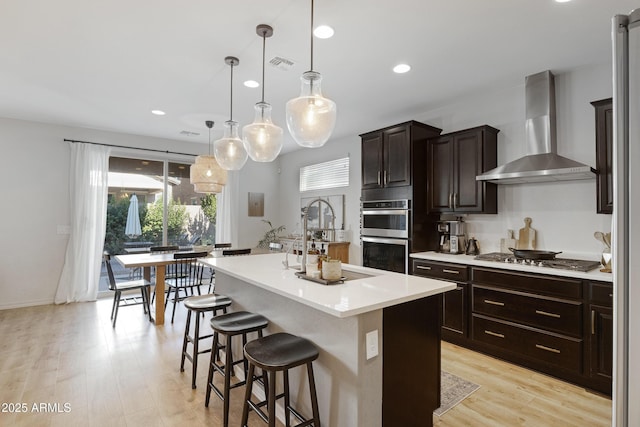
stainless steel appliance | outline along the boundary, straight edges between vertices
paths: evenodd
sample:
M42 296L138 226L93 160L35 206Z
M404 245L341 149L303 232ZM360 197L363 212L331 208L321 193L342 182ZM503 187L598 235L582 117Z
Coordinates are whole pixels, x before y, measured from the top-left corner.
M409 200L402 199L400 200L363 201L361 209L361 235L409 239L409 228L411 222Z
M444 253L461 254L465 253L466 249L466 224L461 220L456 220L452 221L439 221L437 227L440 236L439 245L439 251Z
M496 252L477 255L474 259L479 260L506 263L527 265L576 271L585 272L593 270L602 267L599 261L584 260L563 258L545 259L535 259L517 258L512 254Z
M404 273L408 273L409 251L409 239L400 239L376 237L362 236L361 239L363 255L363 266L389 271Z
M617 15L612 19L613 63L613 184L614 192L612 226L612 256L614 295L613 307L614 319L613 401L614 405L612 426L635 426L640 425L640 373L640 335L637 331L640 320L640 261L640 223L636 220L640 210L640 168L638 162L640 152L640 8L627 15Z
M410 246L410 238L411 216L410 201L405 199L389 200L363 201L361 209L361 242L363 257L363 266L402 273L408 273Z

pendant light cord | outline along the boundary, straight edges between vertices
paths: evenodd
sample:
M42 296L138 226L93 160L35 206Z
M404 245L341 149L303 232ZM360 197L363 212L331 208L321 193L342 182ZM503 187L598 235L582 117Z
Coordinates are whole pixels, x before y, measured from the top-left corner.
M231 70L230 77L230 121L233 121L233 70L234 64L232 61L230 65Z
M263 36L262 34L263 42L263 46L262 51L263 49L262 68L262 97L261 102L264 103L264 98L265 88L264 90L265 82L265 58L266 38L266 30L263 30Z
M311 29L310 36L311 34L310 41L310 45L311 59L310 63L311 66L310 71L313 71L313 52L314 54L313 45L313 36L314 16L314 0L311 0Z

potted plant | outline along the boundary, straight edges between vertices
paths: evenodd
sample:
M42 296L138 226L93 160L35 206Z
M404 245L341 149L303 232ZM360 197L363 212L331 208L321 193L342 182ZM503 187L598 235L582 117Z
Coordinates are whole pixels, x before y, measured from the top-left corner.
M270 243L278 242L278 236L286 227L282 225L275 228L272 224L270 220L261 220L267 224L269 228L265 233L262 239L258 243L258 247L268 249Z

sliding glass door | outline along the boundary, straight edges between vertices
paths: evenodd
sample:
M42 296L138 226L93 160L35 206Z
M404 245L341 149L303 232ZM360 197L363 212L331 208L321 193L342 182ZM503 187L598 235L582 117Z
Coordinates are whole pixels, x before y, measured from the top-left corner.
M113 255L148 251L151 246L176 245L182 250L192 249L194 245L206 245L215 243L216 199L215 195L206 195L195 193L189 179L190 164L170 161L138 158L111 157L109 163L109 189L107 213L107 228L104 249ZM117 278L122 280L140 277L142 271L121 269L116 261L113 265ZM108 287L106 271L100 282L100 291L106 291Z

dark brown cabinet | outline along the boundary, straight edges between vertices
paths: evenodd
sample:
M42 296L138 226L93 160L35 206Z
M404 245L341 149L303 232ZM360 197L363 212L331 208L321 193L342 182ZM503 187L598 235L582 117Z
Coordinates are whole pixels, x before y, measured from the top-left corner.
M428 213L497 213L497 185L483 181L477 181L476 176L497 166L497 129L485 125L478 127L443 135L429 141L427 159L428 168L427 189Z
M412 258L412 274L455 282L458 288L443 294L442 325L441 329L442 339L464 347L526 367L605 394L611 395L613 356L613 320L612 313L613 289L611 283L562 276L506 270L430 259Z
M588 309L589 311L589 338L588 359L589 369L588 373L591 379L597 382L605 392L611 393L611 387L613 364L613 311L612 307L613 297L613 289L612 284L599 282L588 282L590 296Z
M591 102L595 109L596 153L596 159L597 177L596 181L597 201L597 213L610 214L613 212L613 151L613 110L612 97L598 101Z
M442 130L437 128L414 121L411 121L360 135L361 139L362 159L362 190L377 189L413 185L412 179L416 163L424 164L424 155L425 148L416 147L416 143L426 146L427 139L439 135Z
M456 289L447 292L443 294L442 326L442 335L445 340L452 342L458 342L458 339L468 338L468 284L466 283L468 278L468 268L464 265L423 260L414 259L412 263L412 274L418 276L448 280L456 283Z

